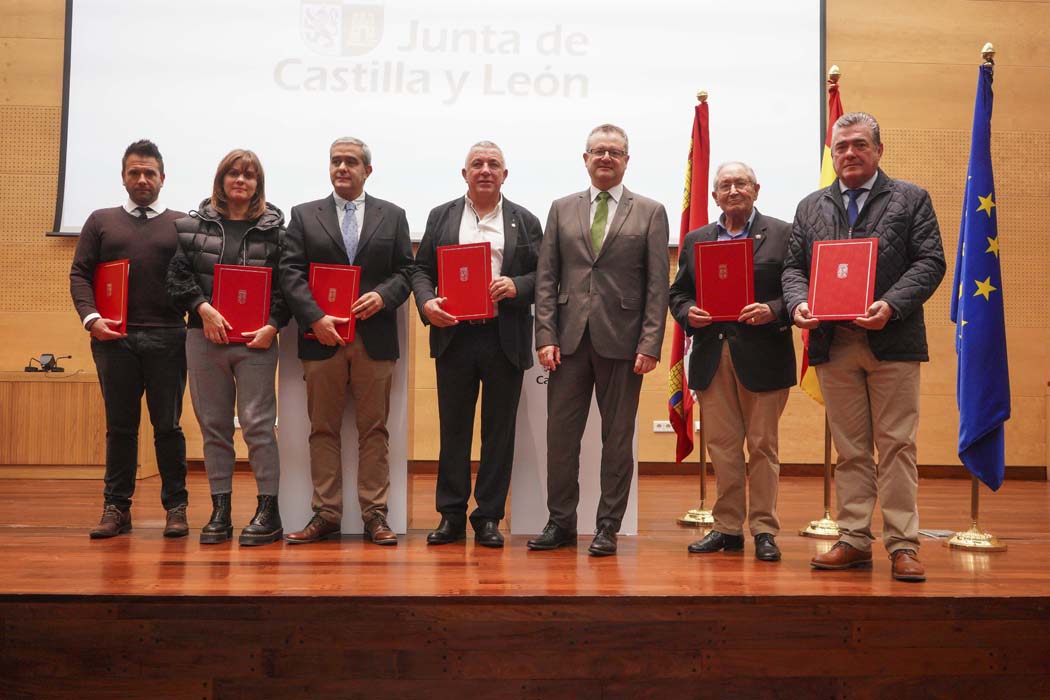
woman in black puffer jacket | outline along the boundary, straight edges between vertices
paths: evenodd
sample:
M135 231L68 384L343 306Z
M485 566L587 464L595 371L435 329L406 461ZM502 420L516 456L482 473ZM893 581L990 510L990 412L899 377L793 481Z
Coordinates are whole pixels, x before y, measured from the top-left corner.
M233 535L230 508L235 453L233 440L235 407L258 486L258 509L239 537L240 545L263 544L279 540L283 533L278 507L279 460L275 429L276 413L275 374L278 357L277 333L291 317L279 289L277 267L284 236L284 217L281 211L265 201L265 174L256 154L247 150L233 150L220 162L214 179L212 196L188 217L175 221L179 244L168 270L167 289L175 304L189 312L186 352L191 399L203 435L205 463L214 507L210 520L201 531L202 544L227 542ZM271 299L268 322L259 329L243 333L241 338L230 338L231 325L211 303L215 264L269 267L272 271Z

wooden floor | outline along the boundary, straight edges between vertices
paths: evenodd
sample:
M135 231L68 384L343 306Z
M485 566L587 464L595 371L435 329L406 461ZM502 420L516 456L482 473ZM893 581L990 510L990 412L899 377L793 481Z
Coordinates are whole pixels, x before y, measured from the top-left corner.
M0 557L7 571L0 579L0 594L150 595L431 596L462 595L503 596L795 596L799 595L928 596L1050 596L1050 485L1046 482L1007 482L998 494L983 493L981 523L1010 546L1001 554L970 554L946 549L938 541L924 538L921 553L930 580L920 586L892 581L882 544L875 544L875 565L871 571L817 572L807 562L831 543L798 536L797 529L820 515L821 480L799 476L782 480L780 503L783 532L778 538L785 559L775 564L755 561L749 540L744 555L690 555L685 549L700 533L673 524L676 517L697 503L697 479L678 476L651 476L640 479L639 537L621 537L619 556L601 559L587 557L583 527L579 547L548 552L528 552L524 536L510 537L503 551L476 547L473 542L428 548L424 535L438 520L433 510L434 476L413 476L409 534L394 548L373 546L355 537L305 546L272 545L244 549L236 545L200 546L195 532L183 540L164 540L158 478L139 481L134 510L134 532L111 540L88 540L87 531L100 516L100 482L0 480ZM926 529L962 530L968 526L969 482L934 478L920 483L921 526ZM243 525L253 512L255 488L251 475L237 473L234 490L234 525ZM204 474L191 473L189 521L198 529L209 517L210 505Z
M138 485L134 533L108 541L91 541L85 536L100 514L100 483L64 481L0 481L0 697L4 700L154 698L173 700L309 699L456 700L708 700L717 699L860 700L1050 698L1050 485L1044 482L1008 482L998 494L984 498L982 523L1008 543L1009 552L981 556L951 551L928 539L920 552L930 578L924 585L892 582L881 547L873 571L815 572L808 559L830 543L797 537L797 527L820 514L821 481L803 477L782 480L783 562L755 562L750 544L743 555L689 555L684 548L699 533L674 526L674 517L695 504L696 483L682 476L646 477L640 481L640 536L622 538L619 556L600 560L586 556L586 536L577 549L528 553L521 535L496 552L469 543L427 548L424 533L436 521L431 504L434 476L413 477L410 534L395 548L380 548L355 538L309 546L201 547L195 538L165 541L155 479ZM969 482L935 479L920 483L922 527L953 530L967 526ZM196 473L191 476L190 524L198 528L209 514L206 479ZM254 488L250 475L235 477L235 522L242 525L252 512Z

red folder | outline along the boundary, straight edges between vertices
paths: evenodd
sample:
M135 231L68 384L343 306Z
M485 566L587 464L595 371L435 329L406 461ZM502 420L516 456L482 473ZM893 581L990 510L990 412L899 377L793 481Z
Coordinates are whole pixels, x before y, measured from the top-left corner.
M350 343L354 340L356 320L350 309L359 297L360 277L361 270L360 266L311 263L309 271L309 287L315 301L325 314L337 317L349 317L349 323L335 325L336 330L345 342ZM317 338L311 330L304 333L305 338Z
M733 241L698 242L694 246L697 306L709 313L714 321L737 321L743 308L754 302L753 240L749 238Z
M821 320L850 320L865 315L873 300L878 242L877 238L819 241L814 243L811 268L808 304L812 315Z
M268 323L270 310L272 269L264 267L216 264L214 268L214 283L211 303L233 328L227 331L229 342L249 342L250 338L244 337L242 333L258 330Z
M115 321L120 325L112 329L122 334L126 333L127 324L128 292L130 263L128 259L123 259L98 264L95 269L93 284L96 310L103 318Z
M442 246L437 247L438 279L438 295L447 299L443 308L459 320L467 320L493 318L495 314L495 309L489 290L492 280L491 246L489 242Z

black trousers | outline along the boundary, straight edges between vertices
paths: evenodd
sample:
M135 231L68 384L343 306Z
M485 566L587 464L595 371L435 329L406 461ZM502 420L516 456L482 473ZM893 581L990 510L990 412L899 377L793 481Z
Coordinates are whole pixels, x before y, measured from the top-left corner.
M164 508L169 509L187 502L185 440L180 424L186 380L185 327L129 330L126 338L104 342L92 339L91 346L105 406L106 420L106 468L104 480L104 503L129 508L135 487L142 396L144 392L153 429L156 454L162 484L161 499Z
M484 520L503 520L513 464L516 417L524 372L513 365L501 348L497 320L481 325L460 324L451 343L436 361L437 386L440 430L440 445L436 499L437 511L447 517L460 518L465 516L471 492L470 458L475 411L480 385L481 389L481 458L474 491L477 507L469 517L476 528Z

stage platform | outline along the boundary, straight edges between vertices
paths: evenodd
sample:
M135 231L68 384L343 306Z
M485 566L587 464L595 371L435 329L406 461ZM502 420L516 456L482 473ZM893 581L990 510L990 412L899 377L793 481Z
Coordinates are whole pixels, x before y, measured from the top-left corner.
M756 562L749 542L743 554L690 555L684 548L700 534L673 522L697 501L697 478L652 475L639 480L640 536L621 538L618 557L588 558L583 530L578 547L550 552L527 552L524 536L509 537L505 550L490 550L467 543L427 548L424 534L438 520L432 509L434 476L418 475L411 478L409 533L396 548L376 547L353 537L308 546L200 546L195 532L183 540L164 540L157 478L139 481L132 533L107 541L90 541L86 532L100 516L101 482L0 480L0 698L419 698L436 699L675 698L1050 698L1050 483L1008 481L998 494L982 496L982 524L1010 546L1006 553L977 555L949 550L925 537L920 554L930 580L920 585L892 581L881 544L872 571L816 572L808 559L832 543L797 536L798 528L820 515L821 481L803 476L781 480L782 563ZM968 526L969 481L924 479L920 486L921 527L957 530ZM198 529L211 512L203 473L190 474L190 524ZM235 525L242 526L254 511L253 477L239 473L235 480Z

